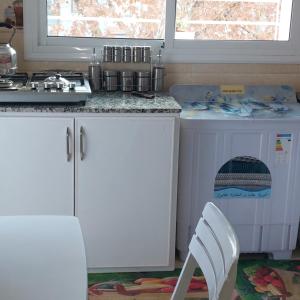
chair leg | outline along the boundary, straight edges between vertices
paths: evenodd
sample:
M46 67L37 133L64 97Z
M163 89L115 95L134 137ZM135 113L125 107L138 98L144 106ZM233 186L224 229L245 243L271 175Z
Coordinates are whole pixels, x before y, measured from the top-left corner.
M179 277L174 291L172 295L171 300L183 300L186 294L189 285L195 270L197 266L197 263L195 259L190 252L189 252Z

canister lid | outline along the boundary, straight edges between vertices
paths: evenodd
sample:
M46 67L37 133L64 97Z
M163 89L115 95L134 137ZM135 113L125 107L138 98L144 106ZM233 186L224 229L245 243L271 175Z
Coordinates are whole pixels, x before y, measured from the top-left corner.
M150 77L150 72L148 71L137 71L136 74L137 77Z
M124 71L120 71L120 75L123 77L129 77L133 76L133 71L127 70L122 70Z
M104 72L104 76L109 77L113 77L118 75L118 71L112 70L105 70Z

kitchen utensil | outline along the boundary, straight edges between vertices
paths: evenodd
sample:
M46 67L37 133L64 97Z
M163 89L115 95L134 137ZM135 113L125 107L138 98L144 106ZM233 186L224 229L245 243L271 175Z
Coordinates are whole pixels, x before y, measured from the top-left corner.
M125 92L128 92L133 91L133 71L121 71L120 74L121 90Z
M139 71L137 72L136 73L136 88L138 92L142 92L149 91L150 89L150 72L148 71Z
M16 31L15 27L10 24L0 22L0 27L3 27L8 29L12 29L12 34L8 42L9 43L1 43L0 46L0 75L12 74L16 74L17 64L17 57L15 49L10 46L10 44L14 36Z
M154 99L155 97L155 95L150 93L144 92L145 93L141 92L133 91L131 94L134 96L140 97L148 99Z
M138 46L134 46L136 47L133 47L133 62L136 63L141 63L142 61L142 47Z
M94 48L91 62L88 68L89 80L90 85L93 92L97 92L101 90L102 86L102 85L101 66L98 60L97 61L96 49Z
M131 61L131 47L127 46L124 46L122 49L122 59L124 63L130 63Z
M104 83L106 91L117 91L118 89L118 72L113 70L108 70L104 71Z
M165 68L162 66L155 66L153 67L152 78L152 87L153 91L158 92L163 90L164 82L164 78Z
M165 67L162 65L161 61L162 57L162 53L161 49L160 49L157 55L157 62L154 66L152 70L152 90L156 92L162 91L164 86Z
M114 46L113 49L113 62L116 63L120 63L122 58L122 48L118 46Z
M112 62L112 53L113 49L112 46L105 45L104 47L103 54L103 61L106 62Z
M146 46L142 48L142 62L145 63L150 63L151 61L151 47L147 46Z

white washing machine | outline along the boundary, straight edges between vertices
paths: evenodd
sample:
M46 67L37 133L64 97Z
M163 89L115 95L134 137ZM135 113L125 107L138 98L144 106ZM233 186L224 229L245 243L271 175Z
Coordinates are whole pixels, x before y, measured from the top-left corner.
M288 259L296 245L300 212L300 144L300 106L297 102L294 90L287 86L212 86L176 85L170 88L170 93L182 105L181 122L178 190L177 245L181 259L185 259L188 249L188 245L206 201L212 201L222 210L234 227L240 242L241 252L252 253L264 252L272 254L274 259Z

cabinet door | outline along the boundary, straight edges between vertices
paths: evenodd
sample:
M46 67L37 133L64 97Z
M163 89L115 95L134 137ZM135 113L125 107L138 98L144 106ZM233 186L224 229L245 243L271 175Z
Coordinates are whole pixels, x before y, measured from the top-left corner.
M80 220L86 245L88 268L117 268L140 267L147 269L147 267L164 267L173 265L175 246L174 238L175 232L175 208L174 175L177 171L174 167L176 145L175 122L174 118L140 117L104 117L95 119L76 119L76 136L81 130L82 140L78 135L76 149L84 156L76 155L77 166L75 211Z
M74 147L71 136L67 139L67 129L72 135L74 124L73 119L24 117L8 118L0 118L0 189L1 193L0 202L0 215L39 214L70 215L74 214L74 159L70 154L67 158L67 143L69 143L69 152Z

